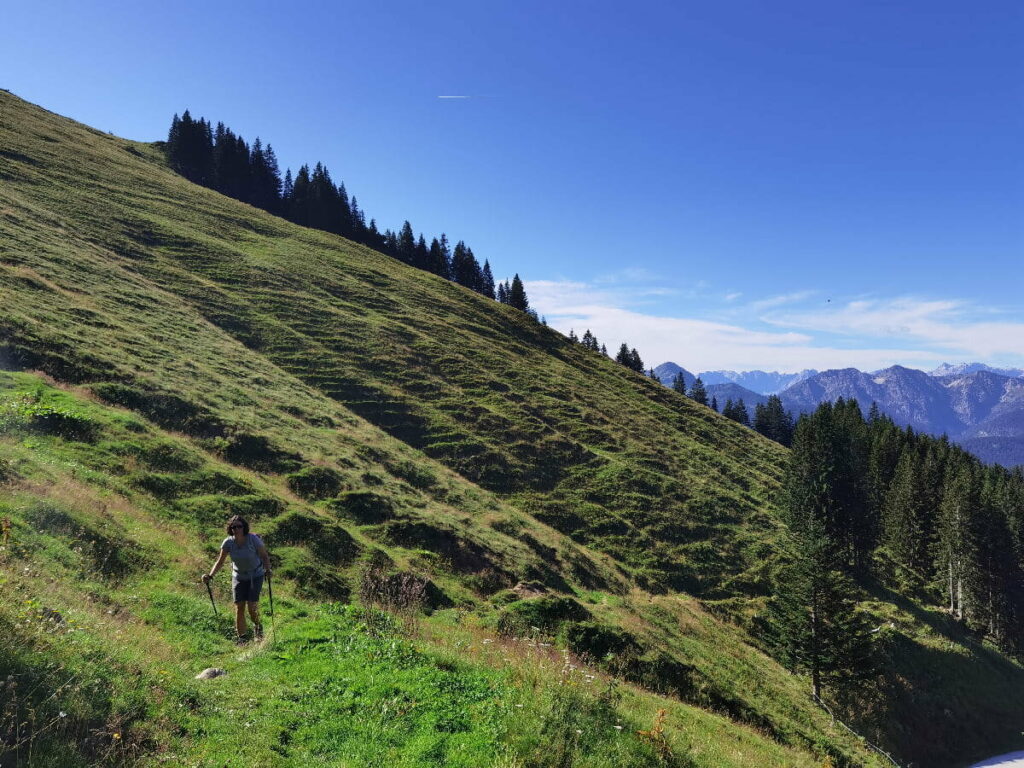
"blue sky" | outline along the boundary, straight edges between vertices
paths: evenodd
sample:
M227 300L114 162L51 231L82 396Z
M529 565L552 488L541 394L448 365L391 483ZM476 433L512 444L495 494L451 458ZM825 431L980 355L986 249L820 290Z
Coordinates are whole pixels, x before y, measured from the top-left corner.
M397 227L408 217L417 230L465 240L501 274L521 273L535 306L560 330L592 328L610 348L628 340L651 365L671 359L693 370L721 368L881 367L895 362L925 368L947 359L1024 366L1024 52L1024 4L1017 2L564 2L165 3L9 3L0 55L0 86L54 111L133 139L163 138L172 113L186 108L272 143L285 166L323 160L382 226Z

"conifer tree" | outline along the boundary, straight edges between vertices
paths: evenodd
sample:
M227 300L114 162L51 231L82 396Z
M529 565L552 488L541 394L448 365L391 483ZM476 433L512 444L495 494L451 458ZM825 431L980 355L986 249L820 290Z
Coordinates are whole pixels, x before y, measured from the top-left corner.
M293 180L290 168L288 168L283 181L281 195L282 199L281 203L282 207L282 211L287 211L293 196Z
M302 226L309 226L310 218L311 177L309 166L304 164L299 170L295 177L291 192L288 213L288 219Z
M351 239L355 239L355 234L353 224L352 208L345 184L342 182L338 184L336 192L336 198L338 202L338 219L340 223L340 234ZM376 233L376 226L375 222L371 220L373 229Z
M489 261L485 259L482 271L482 280L480 293L485 296L492 299L496 299L495 290L495 282Z
M451 258L446 235L442 233L440 238L434 238L429 248L427 270L433 273L446 278L451 278L450 260Z
M642 374L644 371L644 365L640 356L636 348L632 348L630 352L630 358L629 367L636 372Z
M822 514L806 514L796 510L792 517L804 520L806 524L789 530L788 545L791 560L779 576L767 612L768 640L777 657L792 671L810 675L812 696L817 700L826 686L839 689L852 682L868 678L875 674L877 667L873 654L870 627L865 616L856 610L855 587L837 555L837 548L826 532Z
M929 532L926 526L926 511L923 499L925 494L920 469L920 456L916 446L908 446L899 459L883 513L883 541L896 561L918 573L925 572L928 564L929 542Z
M678 371L673 378L671 384L673 390L682 394L686 394L686 386L685 377L682 371Z
M718 406L718 402L716 396L712 396L710 407L717 412L719 410Z
M516 273L508 290L508 305L525 312L529 311L529 304L525 289L518 273Z
M421 232L417 241L413 265L419 269L428 270L430 263L430 258L429 249L425 239Z
M945 593L949 613L961 621L965 614L965 605L969 598L968 588L972 563L974 559L973 524L980 502L978 482L970 462L962 459L948 468L942 504L939 512L935 551L936 557L936 571Z
M794 429L792 415L785 411L781 398L777 395L771 395L765 404L756 404L753 425L754 429L766 437L788 447L791 443Z
M789 512L801 510L803 514L823 515L822 523L826 534L838 549L837 555L842 562L864 567L867 561L867 551L861 548L865 544L860 536L863 526L865 499L863 477L858 470L861 465L855 454L859 451L848 430L849 411L845 402L839 400L836 404L824 403L812 414L802 416L795 429L790 458L789 472L796 475L787 479L787 494L799 494L799 498L788 499L785 506ZM791 525L803 522L788 520Z
M397 257L404 262L411 265L415 258L416 240L410 222L406 219L398 236L397 253Z
M631 366L632 359L628 345L624 341L620 346L615 358L615 361L628 368Z
M701 378L697 376L689 392L689 397L695 401L703 405L708 405L708 398L706 389Z

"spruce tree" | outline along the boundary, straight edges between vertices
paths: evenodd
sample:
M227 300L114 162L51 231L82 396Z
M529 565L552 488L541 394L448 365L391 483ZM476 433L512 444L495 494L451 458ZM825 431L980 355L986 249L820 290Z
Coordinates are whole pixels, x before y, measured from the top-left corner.
M928 569L929 531L926 526L926 512L923 499L925 494L920 469L921 459L917 446L908 446L899 459L883 512L882 538L890 553L896 561L920 575Z
M397 252L397 258L410 265L415 261L416 241L410 222L406 220L403 225L398 237Z
M634 371L642 374L644 371L644 364L636 348L631 348L629 366Z
M682 371L678 371L672 379L671 384L672 389L677 392L682 394L686 394L686 384L685 377Z
M514 276L508 291L508 304L513 307L522 311L527 312L530 308L527 296L522 281L517 272Z
M959 620L964 618L968 594L971 566L974 560L973 523L980 503L978 482L970 462L966 460L960 460L950 466L947 472L942 504L939 512L935 547L936 573L945 593L949 613Z
M753 428L761 434L787 447L791 444L794 426L792 416L785 410L781 400L778 395L771 395L765 404L756 404L753 424Z
M824 687L839 689L853 682L869 678L876 673L877 664L873 656L871 629L865 616L856 610L855 587L837 555L837 546L827 535L822 515L794 515L807 520L804 526L789 529L787 550L791 559L776 580L774 592L767 611L768 641L776 656L792 671L810 675L812 696L819 701Z
M719 410L718 406L718 402L716 396L712 396L710 407L717 412Z
M413 263L413 266L423 270L428 270L430 265L430 255L428 247L424 237L421 232L417 241Z
M616 362L626 367L630 367L632 362L629 347L624 341L620 346L615 358Z
M486 258L482 270L482 281L480 293L485 296L492 299L496 299L495 290L495 282L489 262Z
M846 406L842 400L833 405L827 402L820 405L814 413L802 416L795 430L787 473L785 510L787 514L819 515L826 534L838 549L837 555L842 562L866 566L866 553L858 549L865 504L863 478L858 472L859 462L853 455L857 450L845 428L846 422L842 415ZM786 522L792 527L803 526L807 521L790 519Z
M695 401L703 405L708 405L708 398L706 389L701 378L697 376L689 393L689 397Z

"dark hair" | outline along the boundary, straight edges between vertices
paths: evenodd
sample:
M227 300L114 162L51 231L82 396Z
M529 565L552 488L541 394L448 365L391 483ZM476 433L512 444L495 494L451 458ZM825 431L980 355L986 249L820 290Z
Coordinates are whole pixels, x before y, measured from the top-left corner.
M241 524L243 529L244 534L248 535L250 530L249 523L241 516L236 515L230 519L227 524L227 534L230 536L234 535L231 529L232 525Z

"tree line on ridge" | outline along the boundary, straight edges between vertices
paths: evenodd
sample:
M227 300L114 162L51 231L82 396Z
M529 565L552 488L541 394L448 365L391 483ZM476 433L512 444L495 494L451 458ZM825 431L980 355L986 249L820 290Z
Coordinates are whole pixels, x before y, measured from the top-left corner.
M460 240L452 248L445 234L432 238L429 246L422 233L417 236L407 220L397 233L389 229L381 232L374 218L367 219L354 194L350 197L343 182L335 185L326 166L318 162L312 169L304 164L293 177L289 168L282 177L273 147L257 138L251 146L220 121L214 128L205 118L194 119L187 109L180 117L174 114L165 149L170 166L187 179L301 225L337 234L403 261L407 264L443 277L487 297L537 317L530 307L523 283L518 274L509 280L497 284L487 259L481 264L470 247Z

